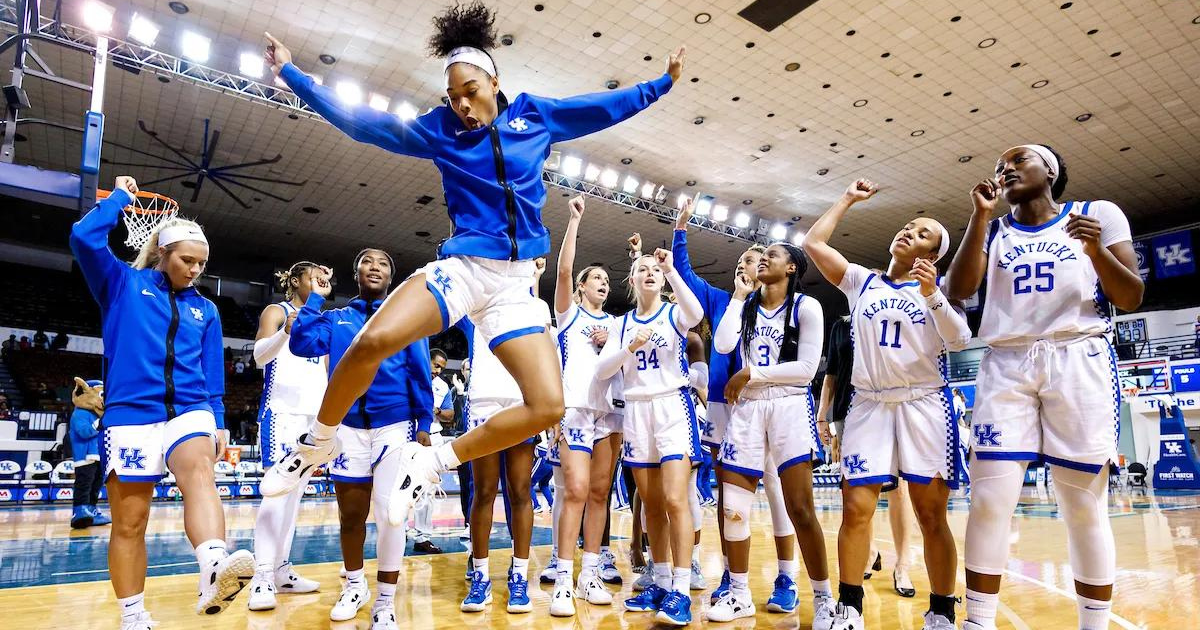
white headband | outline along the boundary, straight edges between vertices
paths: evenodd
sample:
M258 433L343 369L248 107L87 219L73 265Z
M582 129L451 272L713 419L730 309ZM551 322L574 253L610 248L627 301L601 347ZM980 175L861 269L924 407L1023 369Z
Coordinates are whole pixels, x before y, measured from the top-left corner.
M950 244L950 236L946 228L939 222L935 222L940 232L941 239L936 258L934 260L935 263L945 256L948 251Z
M207 245L208 242L202 230L196 227L184 225L175 225L163 228L159 233L158 238L158 247L164 247L180 241L188 240L201 242Z
M1044 146L1035 144L1027 144L1014 147L1005 152L1006 154L1014 149L1021 148L1025 148L1034 152L1045 161L1050 172L1050 181L1052 185L1055 182L1060 172L1060 166L1058 160L1052 152Z
M488 54L482 50L477 48L466 46L454 48L446 58L444 64L444 72L448 71L450 66L455 63L466 63L477 67L484 71L491 77L496 77L497 73L494 62Z

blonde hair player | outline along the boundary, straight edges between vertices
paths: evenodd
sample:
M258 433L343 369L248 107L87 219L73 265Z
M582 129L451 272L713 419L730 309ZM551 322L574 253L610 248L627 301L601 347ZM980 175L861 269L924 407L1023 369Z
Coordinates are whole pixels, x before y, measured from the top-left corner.
M1028 144L1007 149L996 163L994 176L979 183L970 191L973 208L965 236L946 277L950 297L964 299L975 293L986 275L986 297L978 335L990 347L980 364L972 422L972 499L966 534L966 630L993 629L1001 579L1007 560L1009 526L1020 494L1027 463L1040 458L1051 464L1057 502L1067 528L1068 554L1074 578L1080 629L1108 628L1116 559L1108 512L1107 467L1116 461L1120 394L1110 334L1109 304L1130 312L1140 306L1144 290L1126 216L1111 201L1058 202L1067 184L1066 166L1060 156L1046 145ZM997 219L991 217L1001 196L1011 210Z
M670 250L658 249L653 254L637 258L628 282L636 300L635 308L614 322L597 366L597 378L606 379L622 371L626 404L623 447L624 465L633 468L653 555L659 561L654 567L655 584L625 603L626 610L655 612L657 622L683 626L691 622L690 562L694 533L688 498L691 467L700 447L689 387L689 375L685 353L686 332L703 318L702 306L676 272ZM664 303L662 294L668 282L679 304ZM560 538L560 547L570 542Z
M261 314L254 347L254 361L265 373L258 415L261 462L268 469L294 449L299 438L312 423L324 392L328 374L327 357L298 357L288 347L292 326L299 311L313 292L327 299L332 290L330 268L303 260L294 264L286 271L275 274L279 287L285 294L285 300L265 307ZM256 516L254 549L258 564L251 586L247 604L251 612L275 609L277 593L309 593L319 589L319 582L298 576L289 560L301 500L308 481L303 478L300 484L287 495L263 498Z
M71 227L70 245L89 288L101 309L105 362L105 410L101 457L113 522L108 554L110 579L121 610L121 630L147 630L155 625L143 604L147 561L145 536L155 484L170 470L183 497L184 527L200 568L197 614L220 614L252 578L256 562L249 551L226 552L224 511L215 484L213 465L223 453L229 434L224 428L224 384L223 337L217 307L192 286L208 263L210 248L201 228L192 221L173 217L154 229L131 268L108 248L109 234L139 189L133 177L117 177L112 192Z

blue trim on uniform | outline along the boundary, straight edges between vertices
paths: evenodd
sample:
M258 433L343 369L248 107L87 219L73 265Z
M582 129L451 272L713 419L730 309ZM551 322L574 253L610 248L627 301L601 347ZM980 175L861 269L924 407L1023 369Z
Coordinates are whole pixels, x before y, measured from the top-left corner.
M815 404L812 394L811 386L804 386L806 399L810 431L815 449L812 453L815 458L826 462L827 456L817 428Z
M679 389L680 396L683 400L685 408L687 412L687 418L689 433L689 447L690 451L688 454L689 459L696 462L703 460L703 455L701 451L701 445L698 428L698 418L689 386L684 386ZM685 368L684 375L688 373ZM685 367L688 365L684 362Z
M777 466L777 473L782 474L783 471L789 468L802 463L808 462L813 460L814 456L813 452L810 451L809 453L790 459Z
M1000 223L1000 219L996 218L989 222L987 238L986 239L985 252L989 249L999 230Z
M896 483L897 477L889 474L858 478L846 478L845 481L851 486L855 487L869 485L880 485L888 483Z
M864 282L860 290L858 297L860 298L870 284L872 280L876 277L877 273L872 272L868 276Z
M680 339L684 341L684 345L686 345L686 331L680 331L677 325L674 315L677 305L672 304L668 312L668 320L675 332L679 335Z
M649 323L656 319L661 312L671 304L664 302L656 312L652 316L645 320L640 320L636 315L636 311L632 310L627 313L636 323L643 324Z
M1016 461L1039 461L1042 457L1041 453L1033 452L986 451L981 451L977 449L973 451L978 459L993 460Z
M1091 464L1073 461L1043 454L1042 458L1046 463L1074 470L1091 473L1099 473L1103 468L1104 464Z
M948 386L943 386L940 391L942 398L942 405L945 416L947 433L946 438L946 462L948 467L946 482L951 489L958 489L965 466L960 459L960 439L958 430L959 422L953 404L953 394ZM945 354L944 348L939 360L943 361L943 371L945 368L944 364Z
M385 444L378 457L371 463L370 468L373 472L374 469L387 453L389 445ZM410 426L412 424L410 421Z
M1092 202L1091 200L1084 202L1083 208L1081 210L1081 214L1084 216L1088 216L1089 207Z
M1058 216L1043 224L1034 226L1019 223L1011 212L1004 217L1006 224L1015 229L1029 233L1037 233L1056 224L1069 214L1069 210L1073 202L1066 202L1063 206Z
M660 465L665 463L669 461L681 461L684 459L684 455L680 454L676 454L674 455L670 455L660 458Z
M725 462L722 457L720 464L723 469L751 477L760 478L764 475L763 471L738 466Z
M328 477L333 481L341 483L346 483L359 484L372 482L373 477L353 477L338 475L331 475Z
M759 314L768 319L772 319L778 315L787 305L786 299L783 304L779 307L772 313L767 313L761 305L758 308Z
M186 441L196 437L215 437L213 434L205 432L193 432L183 436L174 442L166 451L164 458L164 463L169 464L170 455L176 447Z
M878 276L884 283L893 288L898 289L909 287L919 286L920 283L917 281L906 282L897 284L891 281L890 279L883 275Z
M259 433L260 459L263 465L264 471L269 467L274 465L274 455L272 447L274 428L274 419L273 412L269 407L265 407L260 412ZM268 369L274 362L268 365ZM264 387L264 399L266 390Z
M907 473L900 471L899 477L907 482L918 483L924 485L928 485L932 483L935 478L922 476L914 474Z
M151 482L156 483L167 476L165 475L123 475L114 470L111 472L116 475L121 482L132 483Z
M567 362L568 355L567 350L567 342L566 337L567 333L573 325L578 319L580 314L584 310L576 305L576 311L575 315L567 325L559 330L557 337L562 369L565 369Z
M629 467L634 468L656 468L660 467L660 463L636 462L627 459L623 460L623 464Z
M586 446L573 444L568 444L568 450L587 452L590 456L593 453L592 448Z
M450 325L450 319L448 309L443 296L441 294L435 287L432 282L427 280L426 284L427 288L434 298L438 305L442 320L442 330L448 329Z
M539 334L545 332L545 326L534 326L514 330L504 333L493 338L489 343L489 350L494 351L496 347L509 340L519 337L534 334Z

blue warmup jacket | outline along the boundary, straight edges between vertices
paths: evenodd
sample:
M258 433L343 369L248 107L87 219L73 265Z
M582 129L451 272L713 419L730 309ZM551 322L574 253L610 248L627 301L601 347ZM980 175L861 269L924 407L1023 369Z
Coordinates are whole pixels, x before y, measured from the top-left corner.
M347 426L360 429L378 428L404 421L416 421L416 431L428 431L433 419L432 377L427 340L422 339L384 360L367 392L352 408L342 422ZM325 299L314 292L300 310L293 324L289 342L291 353L303 357L329 356L331 373L366 322L378 309L382 302L376 301L368 305L364 299L356 298L345 307L321 312Z
M365 105L350 107L342 102L331 88L320 86L292 64L285 64L280 75L289 88L318 114L355 140L376 145L391 152L432 160L442 175L444 194L454 233L440 248L439 256L461 255L503 260L523 260L545 255L551 250L548 231L542 222L541 211L546 195L541 172L552 143L567 141L611 127L648 107L669 90L673 82L668 75L624 89L560 99L521 94L506 106L502 99L497 119L489 126L468 132L451 108L442 105L410 121Z
M100 418L97 414L89 410L81 408L75 408L69 420L69 437L72 450L72 458L77 464L87 462L90 456L93 461L99 461L99 432L96 421Z
M731 293L717 288L694 272L688 255L686 231L674 230L672 249L676 270L689 288L701 302L705 316L709 318L712 330L716 331L731 299ZM742 368L741 359L736 350L728 354L718 353L713 345L708 355L709 381L707 398L709 402L725 403L724 389L730 377Z
M133 200L126 191L116 190L71 227L70 244L90 291L100 307L104 346L105 426L145 425L168 420L194 410L210 410L215 416L217 429L224 429L224 370L222 329L217 307L193 287L174 292L164 274L154 269L135 270L116 256L108 246L109 233L120 220L122 208Z

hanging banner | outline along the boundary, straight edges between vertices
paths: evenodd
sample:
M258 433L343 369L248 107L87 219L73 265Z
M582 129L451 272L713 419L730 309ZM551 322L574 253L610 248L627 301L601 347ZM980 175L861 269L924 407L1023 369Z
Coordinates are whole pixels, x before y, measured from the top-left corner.
M1150 247L1148 242L1144 240L1138 240L1133 243L1136 256L1139 273L1143 281L1147 281L1150 273Z
M1155 275L1159 278L1168 278L1191 274L1195 272L1195 262L1192 248L1190 231L1185 230L1157 236L1152 239L1152 246L1154 251L1155 269Z

